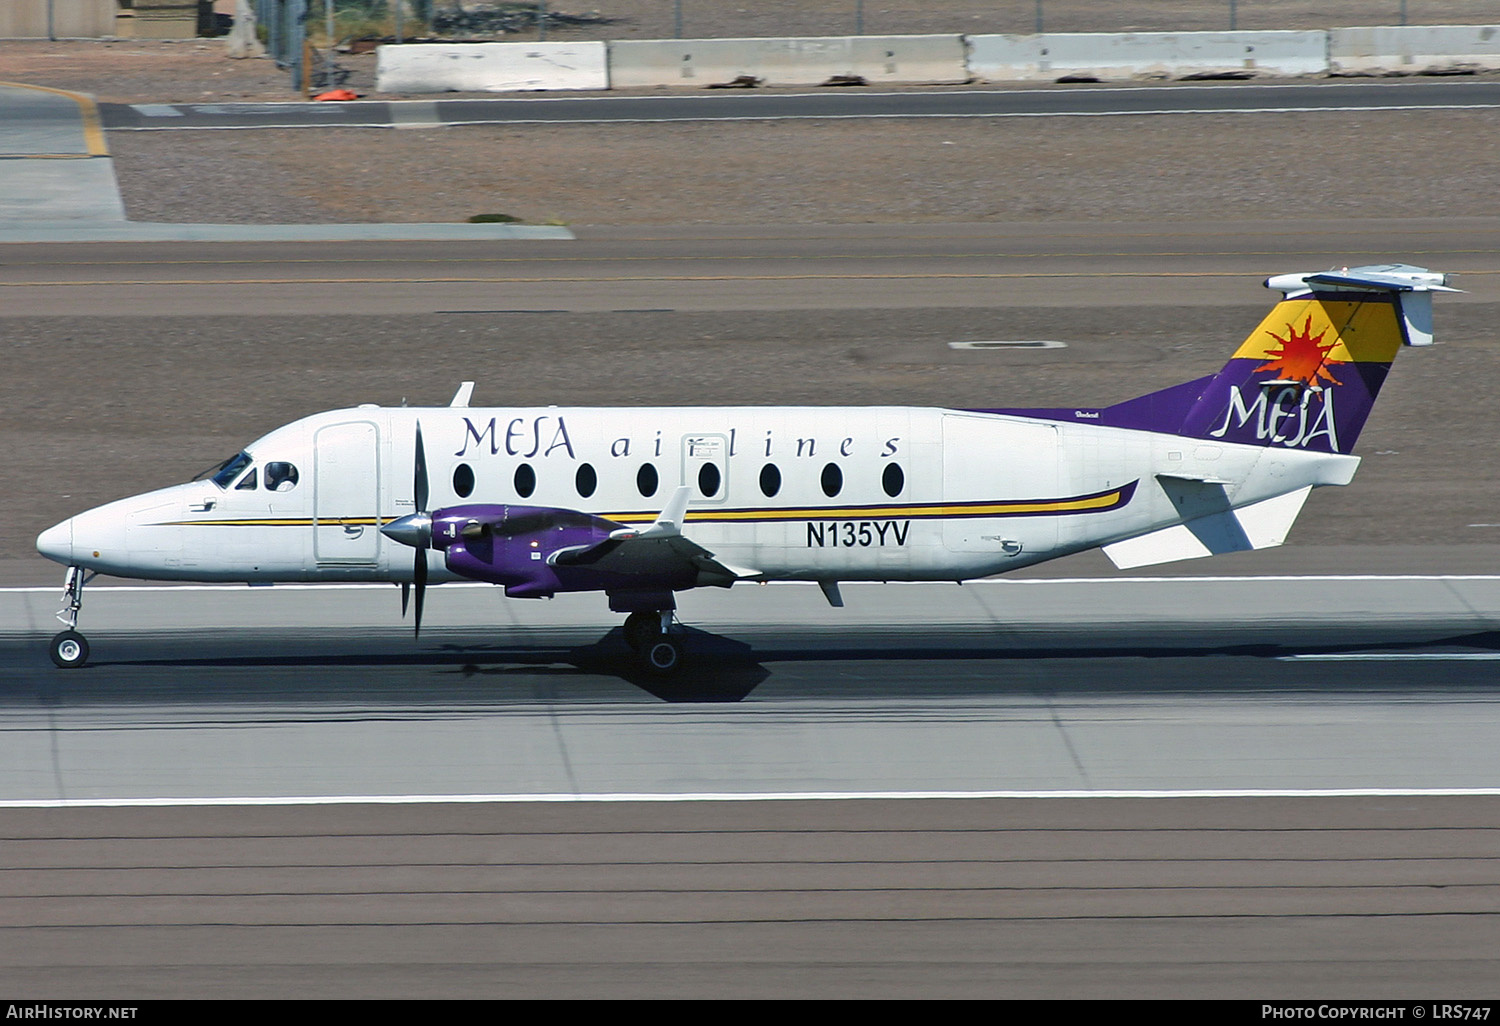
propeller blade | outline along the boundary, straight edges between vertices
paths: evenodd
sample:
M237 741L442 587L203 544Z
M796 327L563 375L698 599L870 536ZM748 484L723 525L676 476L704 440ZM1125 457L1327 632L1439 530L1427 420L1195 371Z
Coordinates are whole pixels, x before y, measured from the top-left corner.
M428 481L425 451L420 424L419 420L416 424L415 445L415 467L413 491L416 512L423 513L427 512L428 496Z
M431 539L431 519L427 513L429 490L426 457L420 422L417 421L415 429L413 495L415 512L380 527L381 532L396 541L415 548L412 583L401 582L403 619L406 613L413 586L415 590L414 623L415 635L419 637L427 579L427 553Z
M419 637L423 610L425 589L427 580L427 551L425 546L417 550L414 566L414 574L415 596L414 611L415 637Z

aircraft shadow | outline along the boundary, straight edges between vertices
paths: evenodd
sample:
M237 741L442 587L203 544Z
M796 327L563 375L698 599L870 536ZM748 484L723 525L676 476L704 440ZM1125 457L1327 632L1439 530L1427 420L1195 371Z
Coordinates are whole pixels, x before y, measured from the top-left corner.
M1500 631L1475 632L1436 639L1291 645L1264 641L1235 644L1080 645L1028 647L972 644L952 648L890 645L757 646L694 628L683 628L681 636L686 654L680 670L668 679L652 675L625 642L621 628L613 628L593 643L572 647L450 643L421 652L359 651L328 652L328 638L307 639L303 645L281 645L275 654L243 648L233 655L98 658L81 670L68 672L57 683L84 682L94 671L154 667L197 669L436 668L463 679L500 679L519 676L605 676L617 678L664 702L738 702L771 677L774 664L867 661L941 664L986 661L1018 663L1049 660L1194 659L1233 657L1268 659L1299 655L1376 654L1460 648L1466 651L1500 652Z
M638 656L625 642L622 628L614 628L597 642L569 650L564 658L577 672L614 676L666 702L739 702L770 676L770 672L756 657L751 647L744 643L696 629L686 627L681 636L687 655L678 671L667 679L649 673ZM466 662L459 671L468 676L511 672L505 668L485 668L474 662Z

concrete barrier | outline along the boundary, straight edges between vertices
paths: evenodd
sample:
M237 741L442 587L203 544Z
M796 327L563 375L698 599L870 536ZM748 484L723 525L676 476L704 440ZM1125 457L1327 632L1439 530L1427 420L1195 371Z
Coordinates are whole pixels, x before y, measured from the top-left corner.
M1334 74L1424 73L1500 68L1500 26L1384 26L1329 29L1329 71Z
M962 37L958 35L883 36L613 41L609 43L609 70L611 88L658 86L705 86L728 83L747 75L767 85L818 85L840 76L860 78L871 84L918 83L961 83L969 80Z
M1327 66L1328 35L1322 31L1272 31L1268 32L1082 33L1026 35L972 35L967 37L969 74L982 81L1049 81L1072 76L1111 80L1143 78L1176 78L1225 74L1266 74L1283 76L1325 73Z
M51 33L58 38L101 38L116 36L117 0L55 0L52 4ZM48 0L3 0L0 4L0 39L49 38Z
M377 91L392 93L429 93L451 91L600 90L609 88L604 42L485 43L467 44L417 44L379 47L377 53Z
M197 0L135 0L130 16L120 18L118 24L122 35L127 34L132 38L151 39L189 39L197 37L202 4Z
M1062 33L1031 35L934 35L617 41L576 43L419 44L378 48L377 90L395 93L462 91L589 90L640 87L708 87L746 78L771 86L816 86L837 78L858 79L870 84L957 83L968 81L1052 81L1062 78L1116 80L1268 75L1366 74L1500 68L1500 26L1391 26L1310 31L1143 33Z

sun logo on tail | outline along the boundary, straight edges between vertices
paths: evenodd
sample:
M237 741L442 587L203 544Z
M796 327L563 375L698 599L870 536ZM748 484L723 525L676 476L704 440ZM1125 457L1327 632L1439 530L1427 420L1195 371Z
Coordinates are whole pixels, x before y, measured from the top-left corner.
M1277 373L1281 380L1298 382L1316 391L1321 391L1320 379L1334 385L1341 384L1327 368L1349 361L1330 360L1327 355L1337 344L1337 340L1324 345L1322 341L1328 330L1327 326L1315 336L1311 333L1311 318L1309 314L1300 333L1292 324L1288 323L1286 337L1267 331L1280 347L1266 349L1267 362L1255 368L1256 372L1269 370Z

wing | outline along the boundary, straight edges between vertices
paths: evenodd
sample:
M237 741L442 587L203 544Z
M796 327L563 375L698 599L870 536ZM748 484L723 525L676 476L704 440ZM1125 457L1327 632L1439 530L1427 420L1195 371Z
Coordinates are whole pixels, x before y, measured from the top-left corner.
M614 574L653 576L673 576L686 572L696 573L696 586L728 586L736 581L761 576L758 570L733 566L717 559L713 553L684 536L680 530L691 491L687 485L677 489L665 509L651 525L643 530L625 528L612 532L608 538L593 544L560 549L550 554L546 562L556 567L586 567Z

